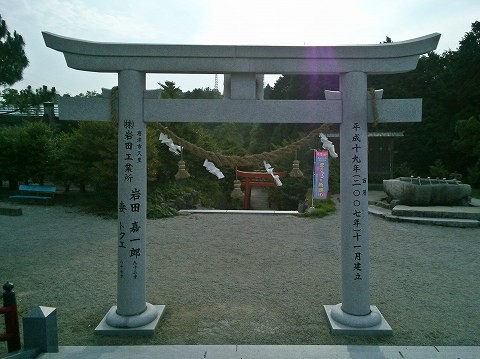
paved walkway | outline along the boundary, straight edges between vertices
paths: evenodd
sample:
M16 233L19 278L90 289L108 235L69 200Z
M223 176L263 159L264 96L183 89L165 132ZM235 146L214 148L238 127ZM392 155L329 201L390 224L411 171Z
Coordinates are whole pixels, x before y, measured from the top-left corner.
M333 345L322 346L310 345L289 345L283 346L277 345L167 345L165 346L106 346L86 347L82 346L60 347L58 353L46 353L39 355L40 359L99 359L137 358L142 359L160 358L165 359L251 359L290 359L294 358L309 359L437 359L476 359L480 358L480 347L476 346L466 347L438 346L420 346L416 347L408 346L355 346Z

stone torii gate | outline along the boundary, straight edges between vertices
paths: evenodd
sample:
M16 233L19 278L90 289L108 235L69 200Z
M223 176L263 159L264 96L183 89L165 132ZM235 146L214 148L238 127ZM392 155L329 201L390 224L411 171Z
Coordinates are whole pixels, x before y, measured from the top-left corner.
M43 36L47 47L63 52L68 66L82 71L118 73L118 118L119 122L118 161L118 260L117 306L113 306L96 329L98 333L128 333L139 334L152 333L164 309L146 302L145 278L146 238L146 121L179 122L340 123L341 217L341 248L342 300L340 304L324 306L333 334L378 335L391 333L391 329L377 308L370 304L368 210L368 153L367 122L372 121L374 116L381 122L404 122L421 121L422 99L368 100L367 75L399 73L415 70L420 55L436 49L440 37L437 33L402 42L370 45L340 46L244 46L131 44L90 42L68 38L45 32ZM145 88L147 73L225 74L224 89L224 100L179 100L151 98ZM330 93L326 100L316 101L263 100L263 74L339 74L341 91ZM111 121L110 98L59 98L60 120Z

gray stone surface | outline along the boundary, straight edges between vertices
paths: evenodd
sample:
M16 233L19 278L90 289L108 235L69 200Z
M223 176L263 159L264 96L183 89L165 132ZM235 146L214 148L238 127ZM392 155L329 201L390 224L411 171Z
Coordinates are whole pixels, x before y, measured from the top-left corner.
M377 314L380 318L379 323L373 326L364 326L360 324L356 326L349 325L345 325L339 322L332 317L332 311L335 311L337 306L335 305L324 305L325 314L326 314L332 334L337 335L366 335L375 336L392 335L392 329L385 319L376 306L370 306L371 313Z
M327 46L278 46L176 45L106 43L85 41L64 37L47 32L42 32L47 47L63 52L68 66L75 69L99 72L118 72L125 69L153 73L208 73L298 74L329 73L341 73L360 71L371 74L393 73L410 71L416 68L419 56L436 48L441 34L435 33L414 39L387 44Z
M149 324L156 316L154 313L150 315L142 315L137 313L145 313L146 303L146 289L145 285L146 265L146 240L147 226L146 215L147 211L146 158L146 124L142 121L143 113L143 97L145 89L146 75L135 71L126 70L119 73L119 88L118 95L119 105L118 122L118 198L117 203L118 219L116 251L117 255L117 302L116 315L107 315L106 320L110 326L124 326L126 322L119 317L131 318L137 316L139 320L128 320L129 325L136 327Z
M22 208L14 208L0 207L0 215L13 216L21 216L22 214Z
M130 358L145 359L157 358L170 359L200 358L211 359L290 359L294 358L311 359L438 359L454 358L469 359L478 359L480 355L480 347L476 346L467 347L443 346L414 346L335 345L222 345L202 345L144 346L108 346L86 347L82 346L60 347L60 353L41 354L38 358L45 359L96 359L100 358L105 359Z
M417 184L397 179L383 180L384 190L391 199L396 200L401 204L412 206L460 205L468 203L468 199L471 193L471 186L466 184Z
M293 216L300 216L301 214L297 211L287 211L265 210L219 210L211 209L213 210L205 209L186 209L178 211L181 214L196 214L194 213L203 214L233 214L231 215L240 214L245 214L249 215L253 214L260 215L275 215L286 216L284 215Z
M464 217L468 218L469 214L468 212L466 216L461 215L465 209L469 211L476 210L480 214L480 209L473 207L447 207L450 212L455 212L455 218L445 218L445 212L439 212L437 218L437 214L434 209L437 207L417 207L417 210L413 211L398 211L396 215L392 214L392 210L386 208L371 204L368 209L370 214L378 216L390 221L403 222L431 225L437 225L449 227L470 228L475 228L480 226L480 221L475 219L465 219ZM406 208L411 208L407 206L402 206ZM396 207L403 208L400 205ZM424 213L423 211L428 211L428 213Z
M340 154L340 167L341 179L340 183L341 219L341 265L342 303L340 311L344 311L350 315L340 315L343 319L343 324L350 323L353 328L357 320L351 318L355 316L363 317L371 313L370 292L370 265L368 219L368 138L367 115L367 77L365 73L359 72L345 74L340 76L340 90L342 98L342 122L340 128Z
M400 216L421 217L443 218L460 219L480 220L480 208L476 207L458 206L429 206L425 207L419 206L414 206L396 205L392 210L392 215Z
M141 326L137 327L125 328L113 327L108 324L106 319L108 315L111 311L115 311L117 307L113 306L110 310L95 329L95 334L100 335L110 335L133 336L149 336L154 334L157 325L160 320L164 314L165 309L165 305L154 305L157 314L153 321Z
M23 321L24 347L27 349L33 349L40 348L40 351L47 352L58 352L58 346L57 315L56 308L38 306L23 316L22 321Z

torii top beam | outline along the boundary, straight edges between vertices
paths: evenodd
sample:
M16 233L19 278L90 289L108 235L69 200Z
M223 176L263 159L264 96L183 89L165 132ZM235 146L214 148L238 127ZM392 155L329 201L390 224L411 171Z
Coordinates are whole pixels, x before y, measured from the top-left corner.
M98 72L118 72L125 69L129 69L147 73L246 73L269 74L304 74L362 72L369 74L386 74L406 72L415 69L420 55L435 50L441 35L436 33L401 42L366 45L310 46L252 46L220 45L182 45L136 44L93 42L69 38L46 32L42 32L47 47L63 52L68 66L80 70Z

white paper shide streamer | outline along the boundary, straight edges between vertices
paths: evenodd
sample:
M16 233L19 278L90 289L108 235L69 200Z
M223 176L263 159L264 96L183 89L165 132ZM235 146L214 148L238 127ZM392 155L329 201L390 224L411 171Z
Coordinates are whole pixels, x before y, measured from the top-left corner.
M203 164L203 165L208 171L216 176L217 176L218 179L222 179L224 178L224 174L211 162L206 159L205 160Z
M274 180L276 185L278 186L282 186L282 183L280 179L279 180L279 176L274 174L274 168L272 168L270 164L265 161L264 160L264 165L267 173L271 174Z
M338 157L338 155L335 151L335 149L333 143L330 141L328 139L323 133L320 133L319 136L320 138L322 143L322 147L326 150L328 150L331 156L331 157L336 158Z
M182 147L174 144L172 139L171 139L166 135L162 133L160 133L159 139L160 141L168 146L169 150L170 151L176 155L180 155L181 153Z

